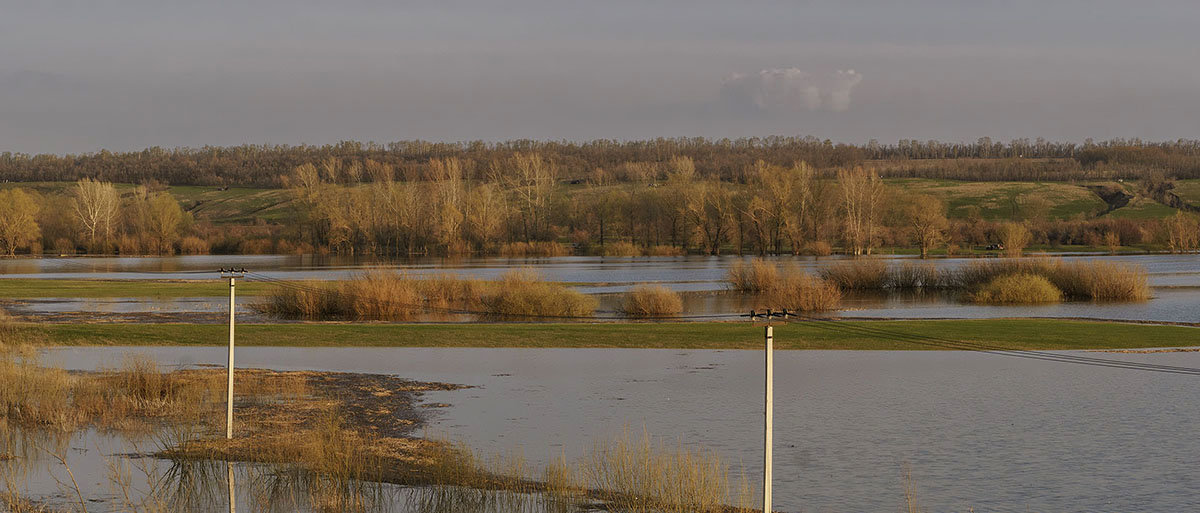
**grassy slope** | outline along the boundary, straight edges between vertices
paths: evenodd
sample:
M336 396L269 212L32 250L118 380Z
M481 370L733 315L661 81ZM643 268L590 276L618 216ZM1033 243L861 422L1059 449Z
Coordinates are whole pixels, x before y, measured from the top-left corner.
M1104 210L1106 205L1101 199L1081 184L1054 182L967 182L927 179L889 179L884 182L906 192L928 194L946 201L950 218L966 218L968 206L978 206L982 218L990 220L1003 220L1012 218L1015 198L1038 197L1046 200L1051 207L1049 214L1052 219L1067 219L1081 215L1090 217Z
M753 324L716 323L598 324L482 324L454 325L323 324L239 325L238 344L264 346L505 347L595 347L705 349L760 349L763 331ZM776 326L775 343L778 349L809 349L888 350L939 349L931 346L896 340L898 336L917 335L983 343L1014 349L1106 349L1191 346L1200 345L1200 328L1059 320L1003 319L999 320L872 321L848 321L836 323L799 323ZM149 325L104 324L82 325L34 325L23 329L42 331L51 343L67 345L222 345L227 343L227 327L222 325L165 324ZM848 328L864 328L886 332L872 335L849 332Z

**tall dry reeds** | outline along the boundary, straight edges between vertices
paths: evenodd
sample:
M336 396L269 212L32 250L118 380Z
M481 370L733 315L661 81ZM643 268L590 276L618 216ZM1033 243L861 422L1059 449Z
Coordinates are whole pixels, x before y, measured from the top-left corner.
M756 305L764 308L787 309L802 311L825 311L837 309L841 299L841 293L837 286L829 281L812 275L798 268L789 268L782 271L774 264L761 259L755 259L748 264L740 261L735 263L727 273L727 279L733 289L740 292L758 294Z
M998 276L970 296L975 302L989 304L1027 304L1052 303L1061 301L1063 297L1063 292L1044 277L1039 275L1022 273Z
M664 317L680 314L683 309L683 303L680 294L662 285L647 285L643 284L635 287L627 294L622 305L622 310L627 316L641 318Z
M288 285L277 287L257 302L251 304L251 308L261 313L282 317L314 320L335 319L406 321L425 314L470 313L507 317L535 316L589 316L595 310L595 300L563 285L542 280L535 272L527 270L510 271L495 281L486 281L447 274L419 277L400 272L374 270L342 282L311 282L300 286Z
M633 243L626 241L618 241L605 244L601 251L601 256L616 257L632 257L641 256L643 253L642 249Z
M656 442L645 431L639 436L632 435L627 428L621 435L612 440L599 442L586 462L584 472L591 488L604 492L607 505L614 511L675 513L694 512L713 512L725 510L730 499L728 475L728 468L715 453L699 449L690 449L681 445L674 446Z
M778 278L779 271L776 265L761 259L754 259L749 264L740 260L734 263L727 272L726 279L734 290L741 292L761 292L770 289Z
M566 256L571 254L571 248L565 245L557 242L549 242L537 241L535 242L517 242L504 244L498 248L498 254L507 257L551 257Z
M844 290L866 290L887 288L890 282L889 266L885 260L863 258L838 262L823 268L819 271L819 275L824 279L833 283Z
M492 291L481 299L484 311L490 316L517 319L531 317L582 317L591 316L595 309L597 303L595 299L580 292L560 284L543 281L537 273L531 270L514 270L506 273L495 283Z
M963 266L953 273L953 281L956 286L969 290L978 290L1000 277L1020 274L1041 276L1058 288L1066 299L1102 301L1143 301L1149 299L1150 293L1147 274L1144 268L1130 264L1092 260L1063 261L1057 258L1031 258L1027 259L1004 259L975 261Z

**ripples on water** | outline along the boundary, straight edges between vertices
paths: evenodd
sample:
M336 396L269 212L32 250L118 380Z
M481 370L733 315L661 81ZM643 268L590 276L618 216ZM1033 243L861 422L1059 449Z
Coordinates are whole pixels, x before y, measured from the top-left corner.
M200 279L217 277L203 273L224 266L244 267L279 279L345 279L372 267L383 266L417 274L452 273L492 279L512 269L535 267L546 279L573 283L581 291L601 295L601 309L612 310L619 306L619 295L637 283L656 282L685 293L685 311L697 315L748 311L750 303L740 295L723 293L725 272L742 257L707 257L701 256L634 258L568 257L532 259L484 258L448 259L423 259L400 262L383 260L304 256L205 256L126 258L22 259L0 260L0 277L147 279ZM844 301L843 317L888 318L966 318L1035 317L1086 318L1188 323L1200 322L1193 304L1200 303L1200 255L1139 255L1135 256L1067 256L1062 258L1099 258L1144 266L1149 274L1154 298L1144 303L1094 303L1080 302L1027 306L985 306L964 304L953 294L850 294ZM69 312L97 312L114 314L161 313L213 314L211 322L219 322L224 303L207 298L185 298L166 300L135 298L79 299L71 298L45 298L12 305L15 312L33 315ZM774 257L777 261L794 263L811 271L838 260L834 258ZM945 268L954 268L974 259L933 259L926 261Z
M1200 503L1194 484L1200 481L1200 401L1195 378L1010 358L973 352L798 351L776 353L776 503L782 511L893 511L902 505L902 466L910 465L924 506L933 511L1144 511L1163 512L1196 511ZM761 471L761 354L754 351L358 348L246 348L239 350L240 365L288 370L301 369L397 374L406 378L472 384L479 388L426 394L425 400L453 405L439 410L431 434L462 440L485 453L502 453L519 447L536 464L560 455L582 456L596 440L615 435L625 426L644 427L656 436L715 449L753 480ZM164 364L222 363L223 348L66 348L50 350L46 361L72 368L89 368L123 350L146 352ZM1149 355L1088 353L1096 357L1200 367L1200 353L1168 353Z

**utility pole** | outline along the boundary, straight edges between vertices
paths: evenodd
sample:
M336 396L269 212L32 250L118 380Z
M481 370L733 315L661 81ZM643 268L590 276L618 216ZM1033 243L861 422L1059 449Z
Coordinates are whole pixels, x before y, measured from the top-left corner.
M789 314L786 309L781 312L773 312L769 309L764 313L757 313L753 310L749 314L750 319L763 318L767 321L764 330L765 375L764 398L764 461L763 494L763 513L772 513L773 452L773 327L770 323L773 318L778 317L786 318Z
M243 277L246 271L245 269L225 269L220 269L222 278L228 279L230 289L229 318L229 334L227 380L227 400L226 439L232 439L233 435L234 374L235 336L235 310L236 306L235 293L237 278Z

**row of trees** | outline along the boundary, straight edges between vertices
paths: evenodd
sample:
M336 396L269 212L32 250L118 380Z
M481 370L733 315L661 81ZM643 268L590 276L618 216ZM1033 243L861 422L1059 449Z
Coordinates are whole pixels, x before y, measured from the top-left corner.
M383 144L347 141L332 145L258 145L167 149L156 147L134 152L101 152L73 155L33 155L8 152L0 153L0 179L11 181L74 181L86 177L121 183L141 183L154 180L172 185L251 185L280 188L284 178L300 165L332 159L357 163L361 172L368 160L392 167L391 181L419 181L435 173L428 163L454 157L463 163L469 179L486 179L490 168L503 165L517 154L539 154L558 165L562 178L581 179L598 169L607 169L616 180L635 181L652 174L661 178L670 169L669 160L677 155L692 158L700 177L739 182L749 179L743 172L758 161L785 167L802 160L827 177L841 169L873 162L883 176L917 176L971 180L1065 180L1099 178L1137 178L1153 171L1180 178L1200 178L1200 141L1149 142L1138 140L1085 141L1081 144L1019 139L1004 143L983 138L973 143L903 140L891 146L872 141L864 145L837 144L812 137L769 137L737 139L674 138L639 141L596 140L583 143L521 140L494 143L480 142L444 143L405 141ZM368 179L349 176L347 180Z
M12 256L21 248L36 253L48 250L58 253L74 253L80 250L95 254L170 254L176 252L185 235L192 227L192 218L170 194L164 191L152 191L143 186L135 187L123 194L111 183L84 179L77 182L68 195L54 194L45 195L19 188L0 190L0 252Z
M677 154L654 166L636 162L592 170L585 179L569 179L560 163L538 152L515 152L485 165L453 157L429 159L420 180L399 180L396 168L385 162L328 158L296 166L283 180L291 200L292 218L278 225L230 226L197 225L163 186L130 187L81 178L64 194L5 189L0 197L0 250L11 255L19 250L92 253L257 252L327 251L336 253L384 255L506 253L512 248L549 247L569 241L581 252L607 254L642 252L658 254L694 253L829 254L836 247L849 254L868 254L880 247L916 247L924 255L933 249L998 244L1018 250L1028 244L1113 246L1155 243L1174 250L1192 250L1200 233L1194 217L1185 213L1164 222L1103 219L1054 220L1048 215L1052 206L1038 197L1012 198L1011 223L984 220L976 207L963 219L951 220L941 199L887 186L877 171L856 165L824 173L802 161L782 166L759 159L738 172L740 184L702 174L693 158Z

